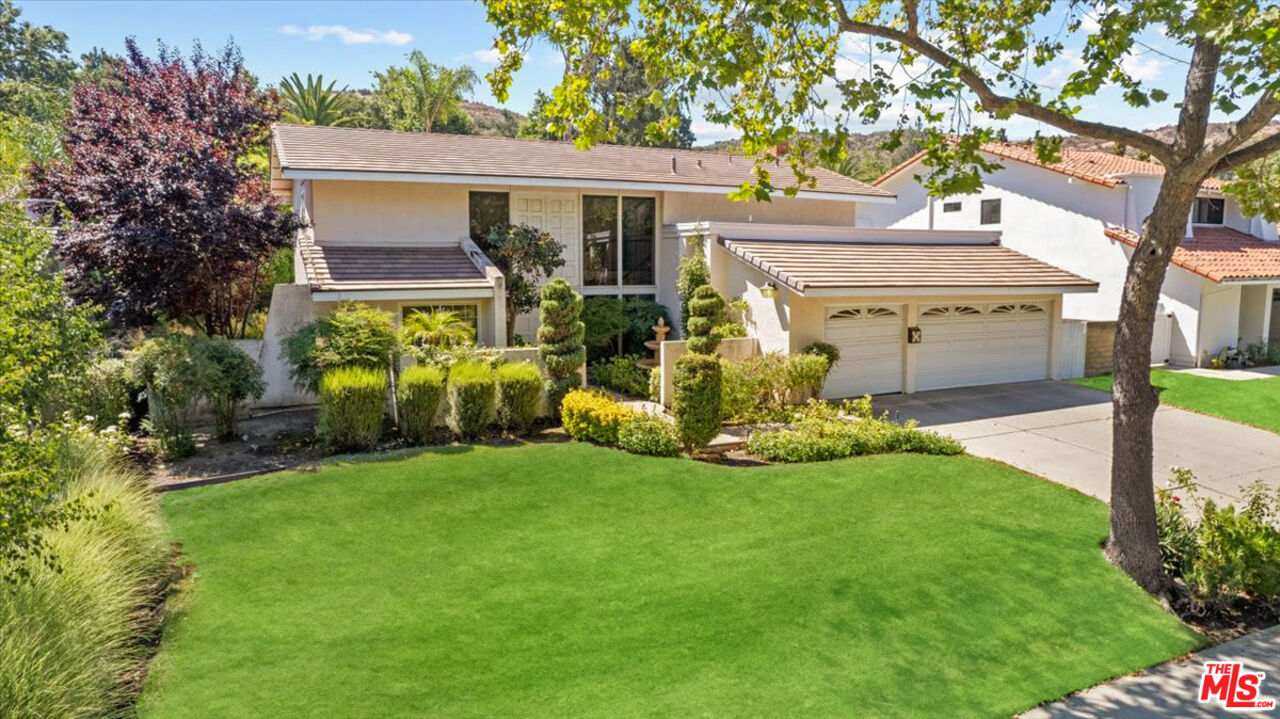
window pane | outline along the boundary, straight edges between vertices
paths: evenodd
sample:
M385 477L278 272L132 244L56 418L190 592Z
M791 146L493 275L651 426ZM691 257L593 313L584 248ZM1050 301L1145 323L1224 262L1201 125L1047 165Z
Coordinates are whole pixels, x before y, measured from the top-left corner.
M1196 210L1194 222L1202 224L1222 224L1223 220L1224 208L1225 201L1223 199L1209 198L1201 198L1196 201Z
M656 198L635 198L623 197L622 202L623 268L623 285L654 285L656 211Z
M999 199L981 200L981 224L997 224L1001 222L1001 201Z
M943 204L943 211L948 213L953 212L957 212L961 210L962 206L962 202L947 202Z
M617 236L618 202L615 196L583 196L583 281L585 286L617 285Z
M497 225L508 224L510 220L509 203L509 193L497 192L471 192L469 202L470 238L483 248L491 227Z

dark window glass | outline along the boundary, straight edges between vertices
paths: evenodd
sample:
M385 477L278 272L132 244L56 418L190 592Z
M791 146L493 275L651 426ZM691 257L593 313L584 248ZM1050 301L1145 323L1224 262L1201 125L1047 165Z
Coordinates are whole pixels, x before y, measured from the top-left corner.
M452 312L460 319L470 325L473 330L478 330L478 304L463 304L461 305L431 305L409 306L404 307L402 311L402 318L407 318L417 310L427 314L439 312Z
M652 198L623 197L622 202L622 231L623 249L622 268L624 285L654 285L656 212L656 200Z
M582 201L583 233L583 283L587 286L617 285L617 239L618 199L613 196L584 196Z
M947 202L943 204L943 212L948 213L955 212L959 212L962 207L962 202Z
M502 192L471 192L469 199L470 238L480 246L484 247L490 230L493 226L506 224L510 223L509 194Z
M981 200L981 216L980 220L981 224L997 224L1001 222L1001 201L998 199Z
M1220 198L1200 198L1196 200L1194 223L1201 224L1223 224L1225 200Z

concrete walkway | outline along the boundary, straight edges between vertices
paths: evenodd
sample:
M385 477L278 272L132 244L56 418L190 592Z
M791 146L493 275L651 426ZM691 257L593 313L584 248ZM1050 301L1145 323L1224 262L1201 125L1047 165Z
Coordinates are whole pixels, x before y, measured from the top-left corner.
M1205 662L1241 661L1245 671L1266 673L1259 690L1262 697L1280 700L1280 627L1274 627L1106 684L1101 685L1035 709L1022 715L1023 719L1142 719L1150 717L1175 717L1191 719L1250 716L1263 717L1280 715L1280 709L1270 711L1228 712L1218 704L1200 704L1197 700Z
M1203 368L1189 368L1177 369L1171 368L1170 371L1195 375L1215 379L1222 379L1236 381L1247 381L1265 379L1280 376L1280 365L1276 366L1254 367L1244 369L1234 369L1218 370Z
M921 425L960 439L971 454L1004 462L1106 501L1109 497L1111 447L1110 394L1064 382L1044 381L936 391L876 398L877 410L888 410L896 420L917 419ZM1155 419L1155 469L1158 483L1168 478L1171 466L1186 466L1194 472L1207 497L1231 501L1239 498L1239 487L1260 478L1272 486L1280 486L1280 435L1224 420L1162 405Z

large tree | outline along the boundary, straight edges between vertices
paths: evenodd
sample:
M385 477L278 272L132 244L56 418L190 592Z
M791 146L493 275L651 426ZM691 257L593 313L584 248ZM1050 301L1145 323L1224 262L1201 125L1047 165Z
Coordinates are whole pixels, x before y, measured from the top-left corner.
M276 251L290 244L298 220L271 195L266 179L246 160L252 148L262 142L279 111L275 97L255 90L233 45L212 56L197 48L188 61L164 46L157 60L146 57L130 39L127 60L114 68L112 82L78 84L66 124L65 159L32 165L32 193L62 226L55 246L66 263L68 285L78 298L102 304L113 321L124 327L145 325L162 318L190 320L211 334L237 336L253 308L265 266Z
M0 110L7 114L28 116L38 119L58 118L66 105L66 96L75 77L76 64L69 55L66 34L49 26L36 26L26 21L20 21L21 11L11 0L0 0Z
M532 40L542 38L563 50L567 72L554 97L555 111L581 127L580 145L609 138L600 108L592 105L589 74L601 53L614 52L625 37L638 36L628 49L669 83L649 100L655 108L670 108L672 102L701 105L707 119L736 128L748 153L760 153L754 181L735 196L766 200L773 188L771 148L788 141L797 151L785 156L804 187L813 185L808 163L841 158L850 127L899 111L901 124L921 117L927 125L926 186L938 196L971 192L980 187L982 174L999 166L984 160L979 150L1001 121L1018 115L1057 129L1135 148L1167 168L1152 213L1143 221L1142 237L1129 262L1116 331L1110 536L1105 549L1108 558L1151 592L1162 588L1153 495L1152 423L1159 399L1149 380L1149 352L1155 311L1169 262L1184 234L1188 212L1202 182L1280 150L1280 134L1257 141L1256 134L1280 112L1280 7L1243 0L1098 0L1058 3L1041 0L1008 0L1004 2L788 0L751 4L732 0L583 0L573 3L486 0L503 59L489 79L501 101ZM1177 116L1173 137L1159 140L1134 126L1087 117L1081 106L1098 95L1139 108L1171 104ZM1172 95L1145 82L1133 58L1157 41L1185 75L1182 91ZM1231 117L1231 130L1217 139L1205 138L1211 112ZM1037 135L1036 150L1045 162L1057 158L1058 141ZM1064 68L1062 82L1042 82L1050 64Z
M407 57L408 65L394 66L375 74L376 86L374 97L375 116L382 127L399 131L444 132L459 134L472 134L473 128L470 119L462 109L461 103L473 90L478 78L473 69L465 65L455 69L431 63L421 51L414 50Z

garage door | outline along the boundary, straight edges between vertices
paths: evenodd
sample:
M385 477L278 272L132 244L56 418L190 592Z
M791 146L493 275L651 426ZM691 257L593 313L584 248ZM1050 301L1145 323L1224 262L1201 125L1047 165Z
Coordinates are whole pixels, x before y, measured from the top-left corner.
M922 332L922 341L918 348L916 386L918 390L1046 379L1048 375L1048 356L1050 341L1050 312L1046 304L1013 302L984 304L920 305L919 322Z
M865 394L878 394L902 391L903 354L904 342L903 307L869 305L850 307L828 307L825 329L826 341L839 349L841 358L830 374L823 395L830 398L856 397Z

